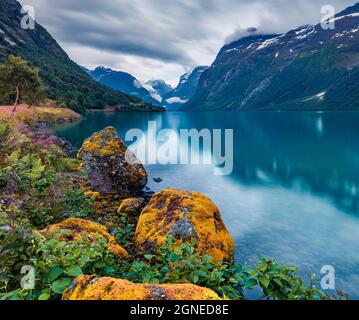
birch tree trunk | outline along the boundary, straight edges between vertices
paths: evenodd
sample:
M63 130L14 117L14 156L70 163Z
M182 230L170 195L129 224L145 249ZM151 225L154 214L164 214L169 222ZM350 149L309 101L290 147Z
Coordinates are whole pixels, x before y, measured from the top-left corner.
M16 97L12 112L12 115L15 115L19 99L20 90L19 89L20 82L21 81L17 80L16 89Z

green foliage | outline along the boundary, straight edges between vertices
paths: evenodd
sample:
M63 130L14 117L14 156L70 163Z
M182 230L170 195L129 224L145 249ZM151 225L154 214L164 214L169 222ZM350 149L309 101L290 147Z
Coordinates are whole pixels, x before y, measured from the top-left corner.
M111 275L115 269L119 267L120 263L116 257L109 253L105 246L107 241L104 239L95 244L90 244L85 240L68 243L56 240L46 240L39 233L28 228L15 226L3 212L0 221L0 226L12 226L11 229L0 229L0 236L3 248L0 252L0 258L2 262L2 266L0 270L0 299L17 299L43 300L60 298L64 290L69 287L73 279L79 275L86 274ZM31 290L26 290L21 288L21 280L24 275L20 272L22 267L26 265L31 266L35 268L35 288Z
M212 289L217 292L220 296L232 299L246 299L246 291L255 288L261 289L263 295L263 299L300 300L311 300L327 298L325 294L314 288L314 283L309 288L304 285L302 279L297 276L297 268L285 265L278 265L274 260L270 259L260 258L258 264L253 268L249 268L248 266L234 265L227 263L214 263L211 256L202 256L195 252L194 246L188 244L184 244L179 247L173 246L174 240L169 238L166 243L154 254L148 254L141 258L130 263L128 271L120 276L138 283L191 283Z
M247 271L250 276L262 290L263 294L263 298L269 299L290 300L317 300L326 297L324 293L315 288L315 276L312 276L310 288L307 288L304 284L302 279L297 274L298 268L286 265L278 265L275 260L262 257L260 257L259 260L254 269Z
M80 162L76 159L68 158L65 153L59 146L55 145L50 145L47 150L46 153L45 157L45 161L58 172L67 171L76 171L79 166Z
M217 264L212 262L212 257L206 256L202 256L196 253L193 246L188 244L184 244L179 247L173 246L174 239L169 238L166 243L154 254L147 254L141 259L137 259L130 264L128 272L123 277L138 283L191 283L212 289L221 295L233 299L244 298L244 288L249 278L242 271L242 267L238 266L233 266L227 263Z
M94 200L90 198L84 196L84 195L81 191L81 190L76 189L78 190L70 190L66 195L64 201L64 212L65 210L67 216L70 217L84 218L89 217L93 212L93 208L92 210Z
M72 243L68 243L55 240L42 241L39 248L41 255L41 259L34 261L34 265L36 272L38 289L32 295L32 299L45 294L53 298L59 298L65 289L69 287L73 279L78 276L84 274L98 274L100 275L111 274L111 270L115 268L119 262L116 257L108 253L105 247L106 239L95 245L90 244L85 241L81 242L77 241Z
M135 225L129 223L126 214L120 214L120 220L119 227L115 228L112 232L112 234L116 237L117 241L120 245L126 249L126 248L133 240L135 228Z
M3 64L0 64L0 101L9 102L13 103L15 101L16 93L16 87L19 86L20 97L20 101L25 102L31 105L39 101L44 90L39 74L39 70L35 68L30 67L26 61L19 57L13 55L9 55L7 63Z
M0 239L2 249L0 251L0 259L1 263L0 270L0 292L5 292L10 288L14 287L18 282L19 284L22 276L20 272L21 268L29 263L29 257L35 256L35 252L31 238L32 232L31 225L24 220L20 227L15 217L19 215L19 211L12 208L10 218L8 215L9 211L5 213L5 209L0 207Z
M10 131L10 124L6 123L1 123L0 121L0 147L1 145L7 138Z
M50 185L55 179L54 174L51 170L46 170L46 163L45 165L40 157L35 153L30 153L23 156L21 154L21 150L17 149L8 156L6 158L4 162L4 166L1 171L6 175L6 182L12 181L16 186L19 190L28 190L28 188L34 188L40 191Z

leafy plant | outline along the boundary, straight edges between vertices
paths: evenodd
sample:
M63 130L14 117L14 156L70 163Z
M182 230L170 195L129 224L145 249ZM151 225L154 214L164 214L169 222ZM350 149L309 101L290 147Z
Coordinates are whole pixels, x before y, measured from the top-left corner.
M74 278L80 275L85 274L113 275L115 270L121 265L118 259L106 250L106 240L102 240L95 244L91 244L86 241L79 241L68 243L54 239L48 240L44 239L39 233L35 232L28 237L29 241L23 244L24 252L22 259L18 259L21 253L18 246L12 248L14 238L8 238L6 243L5 252L11 251L11 261L9 261L9 254L0 256L7 267L12 260L16 265L11 270L7 270L6 275L1 269L1 278L0 299L20 299L41 300L56 299L60 298L64 290L69 287ZM36 276L35 283L36 287L32 290L22 289L20 286L20 280L23 275L20 274L20 268L24 265L29 265L34 267Z
M22 276L20 272L22 267L23 266L28 264L30 259L36 255L32 235L32 228L30 223L25 219L21 218L21 212L16 208L12 206L8 208L0 205L0 259L1 263L0 268L0 292L5 292L14 287L18 282L19 284Z
M135 229L135 225L129 223L126 214L121 214L120 217L120 227L117 228L112 231L112 233L116 238L119 244L125 248L133 241L134 233Z
M89 217L93 212L93 206L94 200L91 198L85 197L81 190L77 189L78 190L71 190L65 195L64 202L64 212L65 210L67 216L71 217L84 218Z
M303 284L303 280L297 276L297 268L285 265L278 265L274 260L261 257L259 261L254 268L250 268L246 265L223 263L214 263L212 257L208 256L202 256L195 252L194 246L189 244L183 244L179 247L173 246L174 240L169 238L165 244L154 254L147 254L131 263L126 274L122 274L121 276L134 282L145 283L191 283L212 289L223 297L233 299L246 299L246 292L254 288L262 289L263 299L288 299L307 300L324 299L328 298L325 294L314 287L314 283L308 288Z
M0 121L0 146L1 146L3 142L7 137L10 131L10 124L5 122L6 123L1 123Z
M311 284L309 288L305 286L302 279L297 274L298 268L291 266L277 264L275 260L263 257L259 257L259 261L256 265L254 269L247 270L248 275L251 277L262 290L263 294L263 298L268 299L293 300L317 300L327 297L324 293L315 288L316 277L312 275Z

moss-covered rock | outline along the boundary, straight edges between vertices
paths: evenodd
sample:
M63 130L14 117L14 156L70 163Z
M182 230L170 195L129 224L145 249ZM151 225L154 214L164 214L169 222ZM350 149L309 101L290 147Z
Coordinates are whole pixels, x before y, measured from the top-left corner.
M225 226L218 208L209 198L198 192L180 191L169 189L155 194L149 203L142 212L137 225L135 236L136 245L141 251L152 252L165 243L167 238L171 237L175 238L178 244L186 242L195 242L197 252L204 255L211 255L216 262L232 260L234 253L234 241Z
M122 213L126 214L130 216L139 216L141 212L146 205L143 199L139 198L130 198L122 201L120 206L118 209L118 213Z
M108 250L115 255L124 258L128 256L127 251L120 246L116 241L115 237L109 234L106 227L91 221L80 219L74 218L70 218L60 223L48 226L48 227L40 231L41 234L47 238L53 238L62 241L70 242L77 241L83 241L85 240L91 243L95 244L103 239L106 239L107 243Z
M85 140L78 154L78 158L82 161L87 172L90 183L93 191L103 194L119 193L128 195L137 194L142 191L148 182L147 174L143 166L130 150L126 146L118 135L116 131L113 127L108 127L101 131L95 133L89 138Z
M103 278L98 278L95 276L81 276L76 278L72 286L67 290L65 292L62 299L65 300L220 300L219 296L212 290L189 284L166 284L162 285L146 284L135 284L125 280L111 278L107 277Z

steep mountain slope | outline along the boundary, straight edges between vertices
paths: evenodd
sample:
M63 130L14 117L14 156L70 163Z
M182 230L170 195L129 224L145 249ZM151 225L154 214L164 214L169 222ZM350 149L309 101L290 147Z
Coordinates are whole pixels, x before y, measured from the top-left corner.
M0 11L0 62L4 62L9 54L19 55L28 61L31 65L39 68L41 77L47 86L48 90L47 94L49 98L57 100L78 111L85 111L85 109L94 109L103 108L108 105L117 106L119 109L129 111L144 111L157 110L157 108L144 103L138 99L126 95L108 88L94 81L82 68L72 61L59 45L43 27L36 23L35 30L25 30L21 29L21 5L15 0L1 0Z
M340 109L355 109L359 107L359 4L343 11L335 17L335 29L323 29L320 24L304 26L280 35L261 35L255 34L241 39L222 48L214 63L201 77L196 95L181 110L317 110Z
M159 101L153 98L148 90L145 89L137 79L130 74L125 72L117 71L107 68L100 66L95 69L88 72L91 77L97 81L108 87L136 97L146 102L150 103L154 105L160 105Z
M162 99L167 93L175 89L170 85L165 82L166 81L160 80L150 80L146 82L145 81L144 87L150 92L152 96L156 96L157 100L158 98L160 102Z
M162 101L163 105L166 105L170 109L174 110L178 109L184 105L187 102L195 95L199 81L203 73L207 70L208 66L201 66L194 69L191 73L187 73L180 77L180 81L176 89L173 90L164 95Z

